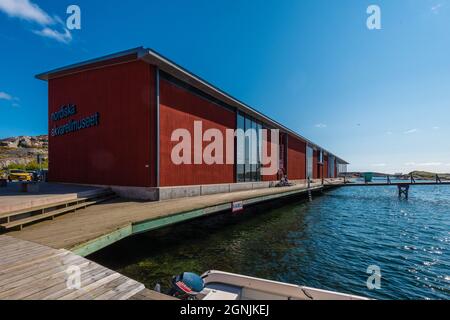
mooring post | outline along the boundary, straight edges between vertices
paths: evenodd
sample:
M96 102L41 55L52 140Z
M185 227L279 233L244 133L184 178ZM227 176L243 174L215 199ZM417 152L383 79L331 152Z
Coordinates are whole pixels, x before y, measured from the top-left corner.
M405 197L405 199L408 199L409 195L409 185L405 184L407 185L400 185L399 183L398 188L399 194L399 198L401 198L403 194Z

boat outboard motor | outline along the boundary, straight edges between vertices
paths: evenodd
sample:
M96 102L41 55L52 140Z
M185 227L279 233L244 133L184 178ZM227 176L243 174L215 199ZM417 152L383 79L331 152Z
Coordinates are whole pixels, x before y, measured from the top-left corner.
M181 274L172 278L172 287L169 294L172 296L182 300L194 300L199 293L204 289L204 282L202 278L198 275L194 273L189 272L185 272Z

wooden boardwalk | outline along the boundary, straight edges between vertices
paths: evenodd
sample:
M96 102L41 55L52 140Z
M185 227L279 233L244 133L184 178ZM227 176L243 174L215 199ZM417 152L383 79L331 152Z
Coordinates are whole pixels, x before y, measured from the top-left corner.
M145 285L63 249L55 249L34 243L7 236L0 236L0 300L113 300L142 299L149 300L171 298L164 295L145 289ZM80 289L69 287L74 270L80 270Z
M21 239L34 242L57 249L66 249L83 256L88 255L128 236L139 233L160 228L175 223L226 210L231 211L232 202L241 201L245 206L257 203L309 192L306 185L297 185L291 187L273 188L245 191L163 201L157 202L136 202L120 199L90 207L86 209L59 217L54 220L43 222L29 226L20 231L7 233L8 235ZM318 191L323 189L319 182L310 186L312 191Z

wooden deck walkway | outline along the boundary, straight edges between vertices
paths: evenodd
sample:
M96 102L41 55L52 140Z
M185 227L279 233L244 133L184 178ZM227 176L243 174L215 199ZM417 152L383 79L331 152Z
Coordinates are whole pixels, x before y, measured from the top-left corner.
M125 300L129 299L140 300L170 299L170 297L146 289L144 285L136 281L63 249L55 249L34 243L7 236L0 236L0 300ZM69 287L72 272L78 269L80 273L80 285L78 289Z
M309 192L306 185L297 185L292 187L272 188L212 195L155 202L135 202L119 199L90 207L86 209L59 217L51 221L47 221L26 227L22 230L8 233L10 236L34 242L57 249L66 249L82 256L86 256L128 236L139 233L160 228L175 223L226 210L231 210L232 202L241 201L244 206ZM319 182L310 186L312 191L317 191L323 189Z

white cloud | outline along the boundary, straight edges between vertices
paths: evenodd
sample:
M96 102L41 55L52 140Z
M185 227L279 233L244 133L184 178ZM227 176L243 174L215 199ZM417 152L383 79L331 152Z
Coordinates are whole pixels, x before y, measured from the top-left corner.
M437 4L433 6L430 8L431 12L435 14L439 14L440 10L443 6L443 3L438 3L440 4Z
M384 163L375 163L377 164L372 164L372 167L385 167L388 165Z
M13 97L9 94L4 92L0 92L0 99L4 100L8 100L9 101L13 100Z
M418 132L418 129L412 129L405 131L404 134L410 134Z
M386 133L387 135L391 135L394 133L391 131L387 131Z
M33 31L34 33L43 37L45 37L50 38L63 43L69 43L72 39L72 35L66 28L64 33L62 33L56 30L46 27L45 28L41 30L37 30Z
M436 130L440 130L440 127L439 126L435 126L431 129Z
M0 0L0 10L4 12L11 17L14 17L33 22L43 25L46 25L54 23L53 19L44 11L36 4L32 3L28 0Z
M407 166L425 167L440 166L444 164L441 162L429 162L421 163L409 162L404 164Z
M40 36L52 39L65 44L71 42L72 36L69 30L65 26L63 21L57 16L52 17L37 5L29 0L0 0L0 11L2 11L11 17L20 19L37 24L42 28L39 30L33 30L33 33ZM59 31L53 25L60 25L63 31Z
M12 96L12 95L5 92L0 91L0 100L5 100L11 103L13 107L19 107L18 101L20 100L19 98Z
M420 166L440 166L443 164L440 162L430 162L426 163L421 163Z
M326 124L320 123L318 124L316 124L315 127L318 128L325 128L328 126Z

